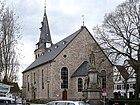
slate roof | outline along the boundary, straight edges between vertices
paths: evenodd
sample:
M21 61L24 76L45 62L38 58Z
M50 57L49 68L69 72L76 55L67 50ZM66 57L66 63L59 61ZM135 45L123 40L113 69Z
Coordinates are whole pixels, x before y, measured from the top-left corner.
M11 86L10 91L10 93L15 93L20 92L20 90L19 86L17 82L1 82L7 85L10 85Z
M117 65L116 66L117 68L120 73L125 80L127 80L129 78L129 74L126 69L125 66Z
M72 75L71 77L83 76L87 76L88 74L88 69L89 65L88 61L84 61L78 68Z
M64 39L57 43L53 45L49 48L46 50L45 54L36 59L35 60L35 61L24 70L23 73L29 70L41 65L51 61L57 57L68 45L84 28L88 29L86 27L82 26L80 29Z

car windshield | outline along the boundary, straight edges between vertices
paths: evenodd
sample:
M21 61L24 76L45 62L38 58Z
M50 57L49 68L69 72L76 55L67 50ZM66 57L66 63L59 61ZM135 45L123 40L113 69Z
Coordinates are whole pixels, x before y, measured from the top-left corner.
M79 102L79 105L86 105L86 103L84 102Z
M68 105L64 102L56 102L55 105Z
M76 105L73 103L69 103L66 105Z

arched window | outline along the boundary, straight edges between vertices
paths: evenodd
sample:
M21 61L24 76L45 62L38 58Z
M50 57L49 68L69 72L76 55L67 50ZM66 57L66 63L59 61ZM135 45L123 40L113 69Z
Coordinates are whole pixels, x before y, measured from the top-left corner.
M83 89L83 82L82 78L78 78L78 92L81 92Z
M102 88L106 88L106 77L103 77L102 80Z
M36 84L36 74L34 72L34 84Z
M29 75L27 75L27 89L29 92Z
M42 89L44 89L44 70L42 70Z
M62 80L61 84L61 88L64 89L68 89L68 69L65 67L64 66L61 70L61 80Z
M106 93L106 71L104 70L101 71L102 83L102 92L105 93Z

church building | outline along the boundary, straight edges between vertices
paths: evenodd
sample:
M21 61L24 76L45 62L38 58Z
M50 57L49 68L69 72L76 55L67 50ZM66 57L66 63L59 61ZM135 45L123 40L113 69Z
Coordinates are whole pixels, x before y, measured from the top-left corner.
M56 100L74 100L85 99L84 94L83 96L83 91L86 87L86 86L88 75L90 59L91 51L95 54L91 56L94 57L94 65L96 69L98 72L98 85L100 89L101 87L101 98L102 96L102 90L103 82L101 77L102 71L104 71L106 80L105 82L106 86L104 91L107 98L112 98L113 96L113 66L112 64L92 35L86 27L87 26L79 26L79 29L57 43L54 44L52 41L47 16L46 9L46 5L44 8L44 12L43 21L41 22L42 26L40 29L40 37L38 43L36 44L36 48L34 52L35 58L34 62L33 62L22 72L23 74L23 86L22 88L23 92L23 96L27 99L33 100L34 99L49 100L47 99Z

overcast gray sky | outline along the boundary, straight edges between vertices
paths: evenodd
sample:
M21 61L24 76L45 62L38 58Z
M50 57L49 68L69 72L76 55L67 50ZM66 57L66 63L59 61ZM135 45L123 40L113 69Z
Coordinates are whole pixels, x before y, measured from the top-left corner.
M115 10L116 6L126 0L46 0L47 7L47 15L48 17L51 34L52 39L53 43L55 43L61 40L74 32L79 29L82 25L82 15L84 15L85 25L89 30L92 35L92 28L98 24L98 25L102 23L105 13L108 13L114 10ZM41 21L43 20L44 6L44 2L45 0L7 0L7 4L13 8L14 8L16 13L19 18L19 22L22 28L21 32L22 34L22 38L21 43L23 43L23 45L21 45L19 53L21 54L20 65L21 63L20 73L31 64L34 60L34 56L35 44L38 42L39 38L40 32L39 28L41 27ZM21 77L20 80L21 82Z

